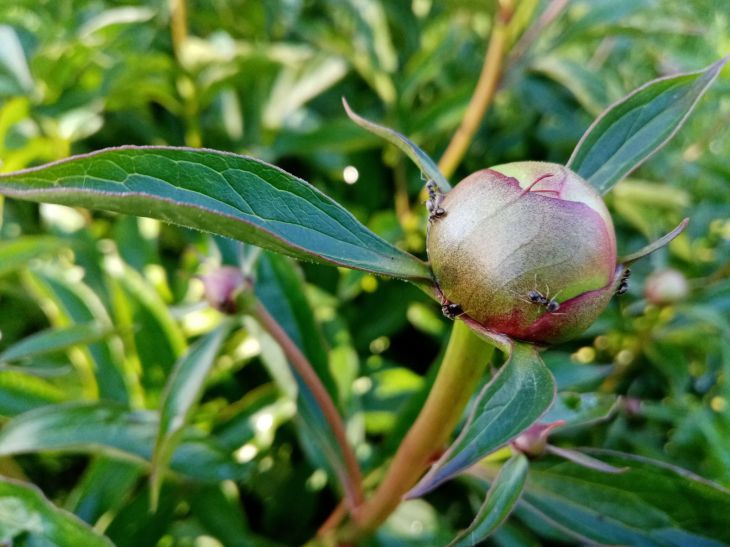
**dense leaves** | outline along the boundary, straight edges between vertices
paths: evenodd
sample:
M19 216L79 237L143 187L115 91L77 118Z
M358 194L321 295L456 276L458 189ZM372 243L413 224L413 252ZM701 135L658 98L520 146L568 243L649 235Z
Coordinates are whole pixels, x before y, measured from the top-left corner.
M279 346L251 316L235 321L211 365L187 368L185 389L170 391L177 364L213 335L226 319L204 302L201 278L225 264L253 279L256 293L307 357L345 420L348 437L366 478L366 491L376 486L428 394L451 326L428 296L412 285L383 279L398 275L428 286L430 274L422 261L427 223L423 179L439 177L423 154L438 159L461 121L476 85L497 3L300 0L261 2L158 2L141 5L103 0L17 1L0 4L0 171L7 173L111 147L133 144L162 148L107 151L123 165L150 168L148 152L181 178L170 181L151 171L126 173L148 197L133 196L112 178L93 182L124 195L82 194L90 210L0 198L0 473L16 480L0 505L36 514L20 524L60 530L59 518L95 539L73 537L72 545L91 545L99 536L65 511L73 513L118 545L304 545L340 503L342 458L311 398L290 368ZM540 353L558 383L558 399L540 422L566 421L549 432L550 453L583 454L629 472L607 474L550 456L530 463L529 477L517 508L487 541L502 545L617 543L662 544L727 543L725 490L642 459L575 447L605 447L676 464L726 486L730 484L730 347L727 208L730 201L728 72L713 64L728 54L729 23L720 0L573 0L569 2L519 2L506 29L508 53L498 91L453 181L491 165L528 160L565 162L595 116L614 105L587 134L572 160L603 186L642 164L606 196L624 261L690 216L689 226L668 246L633 264L627 290L580 339ZM486 496L485 483L475 493L466 488L474 466L458 479L402 505L369 541L381 545L445 545L470 523ZM163 413L184 419L182 429L168 428L171 456L153 512L149 479ZM275 226L247 212L216 166L237 162L236 176L255 183L236 186L273 199L252 205L294 221ZM688 290L679 301L652 304L645 298L645 280L670 268L685 278ZM55 193L47 168L80 182L93 157L30 172ZM399 132L389 143L352 122L341 105L344 96L357 113ZM301 263L206 233L212 230L302 258ZM17 544L65 543L12 526ZM492 495L503 511L481 513L489 531L515 498ZM200 203L179 214L163 193ZM122 175L107 162L90 167L95 175ZM520 428L497 434L493 422L487 450ZM83 193L80 186L57 193L70 204ZM275 181L258 182L252 171L273 173ZM489 377L508 372L495 357ZM648 158L681 123L683 130ZM144 219L112 213L130 207ZM319 266L310 262L356 267L359 271ZM505 447L488 460L508 461ZM166 154L186 156L186 169ZM280 235L299 237L297 245L282 242Z

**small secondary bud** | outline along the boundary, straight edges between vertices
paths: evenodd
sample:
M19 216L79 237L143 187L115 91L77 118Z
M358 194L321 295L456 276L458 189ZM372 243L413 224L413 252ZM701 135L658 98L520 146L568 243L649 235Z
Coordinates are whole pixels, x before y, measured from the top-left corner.
M246 287L246 280L242 272L237 268L230 266L224 266L200 277L204 285L204 291L205 297L210 306L226 314L235 314L238 310L238 297Z
M651 274L647 279L645 285L645 294L648 301L653 304L658 305L667 305L677 303L686 299L689 294L689 285L687 279L680 271L673 269L665 269Z

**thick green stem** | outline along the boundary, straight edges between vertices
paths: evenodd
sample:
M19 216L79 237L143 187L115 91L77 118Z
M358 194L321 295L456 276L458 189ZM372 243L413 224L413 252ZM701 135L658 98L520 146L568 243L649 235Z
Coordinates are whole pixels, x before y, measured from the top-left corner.
M491 357L494 348L480 339L461 322L456 320L442 364L427 400L418 417L398 449L385 477L374 494L361 508L357 515L357 521L352 523L342 536L345 541L353 541L373 531L388 517L401 501L404 494L417 482L432 460L443 448L457 424Z

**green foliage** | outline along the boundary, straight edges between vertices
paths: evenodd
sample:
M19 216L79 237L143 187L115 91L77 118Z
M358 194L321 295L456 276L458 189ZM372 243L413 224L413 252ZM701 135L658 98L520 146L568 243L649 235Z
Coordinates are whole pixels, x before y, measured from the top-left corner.
M400 151L352 123L340 104L345 96L355 111L407 135L416 149L437 159L458 126L476 83L495 11L491 3L350 1L188 2L188 32L173 40L168 4L77 0L0 2L0 171L7 173L109 147L144 144L165 160L165 176L148 172L134 149L119 149L29 172L61 201L104 212L3 200L0 221L0 473L2 542L106 545L98 531L118 545L288 545L308 542L340 501L343 458L315 402L275 341L249 316L217 338L228 319L205 304L199 276L231 264L253 278L256 294L309 359L342 415L368 484L378 480L427 395L451 324L419 288L380 275L430 283L424 250L426 221L421 171ZM617 230L619 255L628 255L691 217L689 227L668 246L633 266L628 292L578 339L540 354L558 383L558 398L542 422L566 421L550 433L549 443L567 452L586 445L604 450L580 452L627 472L608 474L549 456L530 463L523 494L516 509L487 541L495 544L586 543L656 544L725 543L730 467L730 284L728 280L730 177L728 71L712 64L725 55L730 32L721 1L574 0L536 35L527 29L556 2L521 1L510 25L505 73L493 104L453 180L491 165L530 159L565 163L595 116L647 81L670 76L619 104L664 109L640 132L596 184L609 187L666 139L699 95L706 93L677 136L606 196ZM499 470L481 463L460 478L400 507L371 540L376 545L446 545L476 514ZM236 178L263 174L255 206L283 215L276 227L247 212L232 188L217 186L225 162L235 162ZM643 289L648 274L671 267L689 278L690 296L663 307L647 302ZM153 512L149 479L158 439L166 440L170 458ZM575 152L573 168L602 160L606 147L589 146L598 124ZM141 177L150 196L110 195L127 176ZM301 263L181 226L228 235L306 260ZM496 450L524 427L520 420L501 436L489 429L484 451ZM221 347L197 368L184 358L213 338ZM502 478L519 479L519 461L498 450L491 461L508 461ZM503 511L481 513L489 524L509 511L510 496L490 496ZM626 130L617 110L602 118L602 130ZM171 150L169 146L203 147L227 152ZM60 172L74 190L53 189ZM128 170L94 162L109 156ZM527 392L511 390L515 402L527 400ZM681 466L721 486L665 465ZM359 269L324 268L311 260ZM172 206L167 198L205 208ZM43 536L29 525L44 522ZM122 217L119 209L148 218Z

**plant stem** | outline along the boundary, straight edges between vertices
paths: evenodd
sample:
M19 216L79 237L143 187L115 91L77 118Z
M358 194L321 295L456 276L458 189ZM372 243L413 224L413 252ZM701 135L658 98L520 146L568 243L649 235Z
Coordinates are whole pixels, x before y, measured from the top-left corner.
M374 531L399 505L403 496L413 487L431 461L447 441L456 426L495 349L479 338L461 321L456 321L440 369L427 399L416 420L399 447L382 481L372 497L361 506L356 519L346 525L338 536L344 542L352 542ZM501 75L507 40L506 27L512 15L512 0L501 0L479 79L460 126L454 135L439 163L439 169L447 178L451 176L462 159L493 97Z
M188 33L187 26L187 7L186 0L169 0L171 32L172 36L173 47L176 57L180 58L182 44L186 41Z
M502 67L506 49L507 36L506 27L512 15L512 1L502 0L498 11L496 15L481 73L476 87L460 125L440 160L439 167L443 174L448 178L452 175L463 158L494 96L502 71Z
M373 496L360 508L357 521L344 531L342 537L347 541L353 541L375 530L399 504L403 495L415 484L435 455L445 444L459 420L465 407L484 372L494 348L488 345L471 332L462 322L457 321L454 326L444 358L431 391L419 415L401 444L383 480Z
M363 501L362 480L360 469L356 457L347 440L345 428L338 411L329 394L306 357L278 323L269 313L262 303L257 301L255 305L255 315L263 327L279 344L292 366L312 393L333 433L341 451L347 471L340 476L343 486L347 503L350 513L354 515Z

